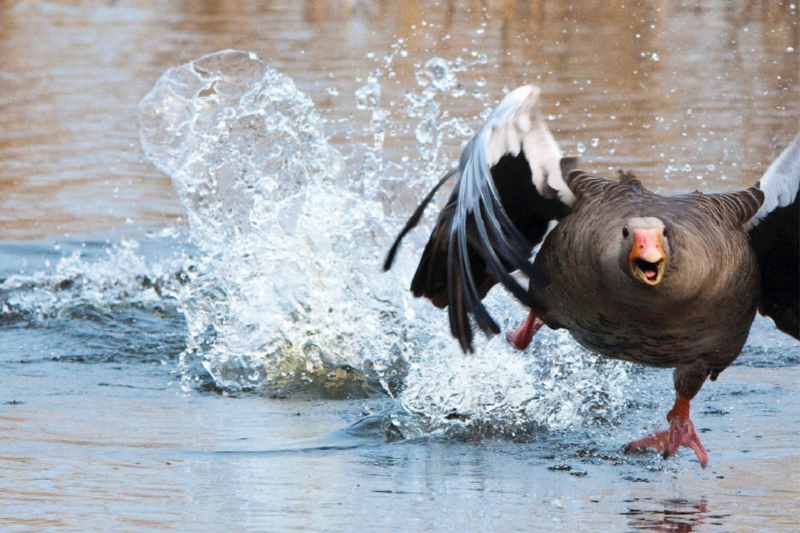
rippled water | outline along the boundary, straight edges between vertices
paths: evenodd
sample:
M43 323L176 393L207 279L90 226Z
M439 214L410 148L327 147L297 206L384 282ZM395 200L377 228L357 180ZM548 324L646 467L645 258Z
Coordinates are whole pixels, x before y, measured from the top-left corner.
M759 318L743 355L716 383L706 385L695 403L695 421L713 461L705 471L687 453L665 463L656 455L622 456L621 444L659 426L672 397L670 373L595 358L561 332L542 331L524 354L511 351L500 339L480 340L477 356L463 356L450 339L443 314L405 291L427 233L417 229L389 275L377 269L395 232L504 92L528 81L542 85L550 127L566 152L581 153L592 171L632 167L650 187L665 191L732 188L751 184L798 128L798 21L795 7L708 2L692 8L641 2L631 6L533 4L339 3L254 4L231 1L152 6L134 2L70 4L18 1L1 5L0 218L5 241L0 246L0 362L5 386L0 401L0 522L5 530L255 531L387 529L456 530L531 530L792 531L797 527L800 412L794 407L800 346ZM499 290L490 295L491 311L507 329L524 313ZM196 58L227 47L250 50Z

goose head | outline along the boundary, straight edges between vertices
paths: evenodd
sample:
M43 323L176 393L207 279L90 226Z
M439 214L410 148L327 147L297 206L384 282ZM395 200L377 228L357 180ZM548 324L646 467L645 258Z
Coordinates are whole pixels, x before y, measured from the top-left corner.
M627 220L620 230L622 238L619 261L621 269L636 281L651 287L656 286L662 281L668 257L669 246L666 226L661 219L654 217L635 217Z

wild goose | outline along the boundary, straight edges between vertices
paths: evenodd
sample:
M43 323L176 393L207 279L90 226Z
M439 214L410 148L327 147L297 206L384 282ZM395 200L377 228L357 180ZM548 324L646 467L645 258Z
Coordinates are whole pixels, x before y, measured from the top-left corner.
M620 172L618 182L578 171L578 158L564 158L542 118L538 87L524 86L508 94L462 151L458 169L445 176L421 204L393 244L383 268L389 270L403 236L415 226L437 189L454 174L459 181L436 223L410 287L415 296L426 296L439 308L449 307L450 330L465 351L471 351L473 335L470 319L487 335L501 332L480 300L499 281L532 312L508 341L522 350L541 326L568 329L579 344L603 356L659 367L674 368L675 404L666 417L671 427L628 444L625 451L651 447L670 457L681 445L693 449L703 467L709 459L690 418L690 402L708 377L713 381L741 353L757 309L774 320L778 328L800 340L800 249L799 240L800 136L796 137L754 186L742 191L720 194L693 193L665 198L644 188L633 174ZM510 273L519 269L530 281L526 290ZM543 243L532 264L529 260L534 246ZM548 234L552 220L559 222Z

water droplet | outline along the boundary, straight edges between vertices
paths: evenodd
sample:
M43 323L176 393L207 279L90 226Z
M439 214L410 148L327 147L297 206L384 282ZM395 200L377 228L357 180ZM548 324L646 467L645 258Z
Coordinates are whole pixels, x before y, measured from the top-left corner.
M356 99L356 105L359 110L364 110L368 108L377 108L379 105L381 90L378 79L383 73L377 70L371 73L367 78L367 84L357 89L355 93Z
M794 48L790 46L789 47L788 46L786 50L789 54L790 53L794 52Z
M579 142L576 147L577 151L579 154L583 154L586 150L586 147L584 143L580 142Z
M590 145L594 148L598 147L599 143L599 138L592 138Z
M432 143L436 133L436 127L434 118L421 121L416 127L415 130L415 136L418 142L423 145Z
M356 105L359 110L366 110L368 103L368 89L366 86L360 88L356 90Z
M684 164L683 170L686 172L691 172L692 168L691 165L687 164L685 166Z
M332 96L338 96L339 92L337 88L333 87L329 87L327 90L328 94Z
M651 54L651 59L654 61L659 61L659 59L660 59L658 54L654 52L654 53Z
M476 80L476 84L478 87L482 87L486 85L486 79L482 77L481 77Z
M687 115L692 115L692 109L687 109Z
M714 164L711 164L707 165L707 170L712 171L714 171L716 167L715 166Z
M452 89L456 82L455 76L452 72L449 63L441 58L435 57L428 60L425 64L423 72L429 76L433 85L437 90L444 91Z

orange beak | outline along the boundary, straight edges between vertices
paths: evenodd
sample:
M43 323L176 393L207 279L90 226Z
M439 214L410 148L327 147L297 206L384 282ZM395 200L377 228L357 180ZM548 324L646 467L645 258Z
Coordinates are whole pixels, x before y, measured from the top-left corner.
M648 285L655 286L662 280L666 258L661 245L661 231L653 229L652 230L634 230L633 235L633 245L629 257L632 273L636 279Z

